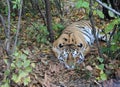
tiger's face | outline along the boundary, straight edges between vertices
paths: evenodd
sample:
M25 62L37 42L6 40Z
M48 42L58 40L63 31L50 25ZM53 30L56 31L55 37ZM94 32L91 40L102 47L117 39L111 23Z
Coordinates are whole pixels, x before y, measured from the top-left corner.
M60 63L64 64L67 69L74 69L76 65L81 63L81 61L82 63L84 59L84 55L82 51L83 51L82 48L82 43L81 46L76 46L73 44L68 44L70 45L65 45L61 47L61 51L62 50L59 56L58 57L58 58L60 62ZM81 51L80 48L79 47L81 47Z
M76 65L81 63L82 62L83 62L85 54L86 56L86 52L87 52L89 47L86 41L85 41L83 36L78 33L72 33L70 34L62 34L53 44L53 50L56 56L60 62L60 63L64 64L67 69L74 69ZM80 35L77 35L78 34Z

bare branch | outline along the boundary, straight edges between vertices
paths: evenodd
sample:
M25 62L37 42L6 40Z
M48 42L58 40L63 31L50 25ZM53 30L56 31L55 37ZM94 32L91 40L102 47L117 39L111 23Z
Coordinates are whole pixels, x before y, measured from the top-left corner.
M94 21L92 8L93 4L92 0L90 0L90 7L89 5L90 9L89 16L92 27L94 36L96 41L97 49L98 47L98 52L100 57L103 58L103 56L101 52L99 43L98 39L96 35L96 31L95 27L94 23L95 25Z
M21 0L20 3L19 16L18 20L17 29L16 33L15 40L13 48L13 52L12 52L13 54L16 48L16 46L18 39L19 32L20 30L20 26L21 18L22 10L23 0Z
M63 13L61 5L61 0L54 0L55 4L56 8L57 6L58 11L62 16L63 14Z
M37 8L43 19L45 25L48 25L46 23L46 19L44 14L42 13L41 9L38 4L38 0L35 0L35 4Z
M6 32L7 39L6 37L5 44L5 48L7 55L10 55L10 5L9 0L7 0L8 12L8 24L5 34Z
M111 11L116 14L120 16L120 13L113 9L109 7L103 3L99 0L96 0L99 4Z

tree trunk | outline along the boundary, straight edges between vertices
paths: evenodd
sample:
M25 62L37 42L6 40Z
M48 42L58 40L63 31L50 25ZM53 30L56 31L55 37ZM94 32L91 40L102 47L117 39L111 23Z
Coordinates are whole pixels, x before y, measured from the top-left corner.
M52 28L51 16L50 9L50 1L49 0L45 0L46 15L47 23L47 28L49 32L50 42L53 42L54 40L54 36Z

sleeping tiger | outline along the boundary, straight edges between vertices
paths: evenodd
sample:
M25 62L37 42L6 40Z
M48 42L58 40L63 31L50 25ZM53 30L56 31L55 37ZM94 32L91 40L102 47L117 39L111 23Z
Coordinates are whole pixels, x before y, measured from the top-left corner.
M92 29L90 21L84 20L80 20L82 21L72 23L72 24L65 28L62 33L56 41L54 41L52 49L55 54L55 55L58 59L60 62L60 63L64 64L67 69L74 69L77 64L79 64L83 62L86 55L88 54L90 50L90 46L94 43L95 39L93 33L92 34ZM106 40L106 39L105 35L101 34L102 30L98 29L96 29L96 34L98 38L98 39L105 40Z

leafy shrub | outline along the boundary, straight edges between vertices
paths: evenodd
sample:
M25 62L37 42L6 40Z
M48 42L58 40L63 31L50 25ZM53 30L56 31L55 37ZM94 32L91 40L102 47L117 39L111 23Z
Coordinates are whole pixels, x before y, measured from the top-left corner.
M95 64L96 70L97 68L100 72L99 71L99 76L95 78L99 81L102 80L107 80L107 76L105 72L104 73L105 68L104 59L102 58L97 57L97 61L98 60L100 64L98 65L99 64Z
M120 41L120 18L117 18L113 20L106 26L105 31L105 33L112 32L115 26L116 26L116 30L112 37L112 40L111 38L110 43L108 40L107 44L108 45L102 48L102 52L105 53L110 57L114 59L115 57L116 59L116 51L117 53L119 49L120 51L120 45L119 47ZM108 36L108 38L109 38L109 37Z
M15 83L22 84L23 83L25 85L29 85L27 84L31 81L30 78L29 73L32 72L32 68L35 66L33 62L32 64L31 62L27 57L27 55L30 53L26 50L23 50L23 52L18 50L12 55L13 59L13 60L10 66L11 66L10 70L6 70L4 74L4 78L3 83L1 87L9 87L10 79L6 78L9 76L11 76L11 81L12 79ZM7 65L9 65L8 62L8 60L6 59L4 60Z
M60 35L64 28L64 26L62 24L58 23L53 23L53 29L55 32L55 38L56 38Z
M28 39L35 41L38 43L46 43L44 44L48 43L48 36L49 32L47 30L46 26L42 25L41 25L38 23L32 23L32 26L28 27L27 28L27 35Z
M87 16L86 14L87 18L90 10L89 5L89 0L78 0L76 3L76 8L84 8L86 12ZM104 14L103 13L100 9L99 4L96 2L95 1L92 8L93 10L93 15L96 15L103 19L104 18Z

